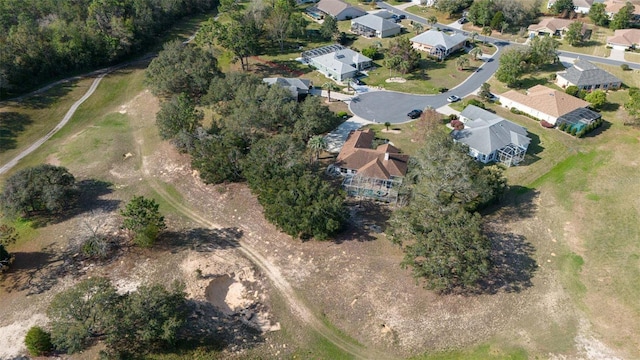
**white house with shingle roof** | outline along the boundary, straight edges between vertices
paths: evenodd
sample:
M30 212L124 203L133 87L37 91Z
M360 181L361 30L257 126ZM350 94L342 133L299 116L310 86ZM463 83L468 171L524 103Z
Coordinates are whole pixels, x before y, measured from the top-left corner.
M450 54L458 50L463 48L467 40L466 36L457 32L451 35L444 32L433 29L431 29L416 36L410 39L413 47L417 50L426 52L440 59L444 59Z
M590 103L566 93L540 85L537 85L527 90L526 94L513 90L507 92L500 95L500 101L503 107L510 109L514 108L520 111L528 114L538 119L543 120L555 125L558 118L579 108L586 108Z
M393 21L388 20L376 14L370 14L351 20L351 31L356 34L371 37L376 37L383 38L392 36L400 33L402 28L402 27Z
M640 29L622 29L615 31L613 36L607 37L607 45L617 50L624 50L636 48L640 46Z
M531 140L527 135L527 129L488 111L473 105L469 105L460 113L460 119L464 122L465 126L463 130L453 130L452 135L454 141L462 143L469 147L469 154L477 160L485 164L494 161L503 163L508 166L516 165L523 160Z
M533 24L528 27L529 35L531 38L542 35L555 36L563 37L566 32L571 24L576 21L572 20L555 18L545 18L537 24ZM587 28L585 24L583 24L581 33L583 34L586 32Z
M325 14L333 17L340 21L344 20L348 20L362 16L368 14L363 10L357 7L351 5L343 1L339 0L320 0L316 7L320 11Z
M577 86L579 89L589 91L599 89L603 90L616 89L620 87L622 83L620 79L600 68L585 60L577 59L572 66L563 71L557 73L556 80L556 84L563 88L570 86Z
M330 78L341 82L346 79L355 77L358 71L369 68L372 64L372 60L360 53L344 47L340 45L335 44L319 48L306 51L302 53L303 60L315 68L326 76Z

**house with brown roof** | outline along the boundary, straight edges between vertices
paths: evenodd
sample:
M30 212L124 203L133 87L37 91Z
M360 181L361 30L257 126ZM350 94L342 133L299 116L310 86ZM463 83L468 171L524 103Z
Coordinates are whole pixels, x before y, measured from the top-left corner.
M537 85L527 90L526 94L513 90L507 92L500 95L501 104L506 108L510 109L514 108L538 119L543 120L555 125L558 118L575 110L589 106L588 102L560 91L540 85Z
M325 14L334 17L337 21L348 20L353 19L367 14L365 11L357 7L352 6L349 4L341 0L320 0L316 7L320 11Z
M530 39L536 36L554 36L563 37L570 25L574 22L573 20L554 18L545 18L537 24L533 24L528 27L529 35ZM582 33L583 35L586 31L586 25L583 24Z
M634 49L635 48L640 47L640 29L622 29L620 30L615 30L614 35L607 38L607 45L615 49L620 50Z
M627 2L631 2L634 7L632 14L632 20L637 21L640 17L640 7L637 1L621 0L604 0L605 7L605 11L611 20L614 16L614 15L618 13L623 7L625 7Z
M351 132L337 157L332 169L344 177L342 184L348 195L388 202L397 202L397 187L402 183L402 178L406 175L409 156L401 153L397 148L390 144L382 144L375 148L372 147L375 135L372 129L356 130Z

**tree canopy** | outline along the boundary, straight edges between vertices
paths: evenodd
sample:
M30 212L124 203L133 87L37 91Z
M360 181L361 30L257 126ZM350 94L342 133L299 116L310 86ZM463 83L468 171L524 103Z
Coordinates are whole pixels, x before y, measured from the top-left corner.
M499 60L499 67L495 74L495 78L511 87L515 86L519 79L526 71L527 52L521 49L511 49L504 51Z
M408 73L419 67L421 56L416 49L412 47L411 43L407 37L397 37L390 42L389 47L386 52L385 58L386 65L390 68L404 74Z
M185 93L192 97L198 98L207 92L212 79L219 75L216 58L211 54L194 45L184 44L178 40L167 42L156 58L151 61L145 73L146 81L156 95L169 96L174 94Z
M0 204L4 210L11 214L29 217L38 214L55 214L73 205L78 195L78 190L74 177L66 168L47 164L42 164L37 166L22 169L7 179L3 191L0 195Z
M610 27L612 30L625 29L630 27L631 20L632 20L635 9L635 5L630 2L626 2L625 6L623 7L615 14L610 22Z
M606 12L606 5L603 3L593 3L589 10L589 17L596 25L603 26L607 26L609 22L609 17Z
M160 111L156 115L156 122L161 138L165 140L172 140L179 150L186 152L193 148L193 142L196 135L196 130L201 127L202 121L204 116L202 112L196 109L190 97L183 93L179 95L175 95L168 101L162 103Z
M2 0L0 4L0 43L2 47L0 54L0 92L10 91L21 92L47 81L70 73L115 63L137 53L142 53L158 41L160 34L185 15L206 12L216 4L216 0L188 0L180 1L146 0Z
M123 227L133 233L134 238L134 242L138 245L145 247L152 246L161 231L166 228L164 218L159 211L159 205L153 199L149 199L142 196L135 196L120 213L124 218Z

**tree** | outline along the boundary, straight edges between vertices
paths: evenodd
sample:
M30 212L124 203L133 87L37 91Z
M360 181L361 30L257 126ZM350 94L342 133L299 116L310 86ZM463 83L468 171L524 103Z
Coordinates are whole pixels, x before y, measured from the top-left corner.
M413 27L415 33L418 34L423 32L424 30L424 28L422 24L418 22L414 22ZM436 20L437 22L437 19Z
M370 58L372 59L376 59L378 56L378 48L374 46L369 46L369 47L362 49L361 53L365 56Z
M186 94L182 94L173 96L169 101L162 103L160 111L156 114L156 122L161 138L165 140L175 140L179 134L183 134L189 137L194 137L197 128L201 126L202 120L204 116L202 112L196 109L194 104ZM177 143L178 148L183 151L187 151L191 147L186 144Z
M500 28L501 34L504 34L504 31L508 29L509 25L510 24L506 21L502 21L500 25Z
M12 263L14 258L6 249L7 246L16 242L18 237L15 228L7 225L3 223L0 227L0 273L1 273L8 269L9 265Z
M610 23L610 27L612 30L623 29L629 28L632 17L635 10L635 5L629 2L626 2L625 6L620 9L613 17Z
M467 66L469 65L469 59L465 56L461 56L456 59L456 65L458 70L461 71Z
M485 36L484 42L486 43L486 36L490 36L492 34L492 30L490 26L484 26L481 31L481 34Z
M582 34L582 30L584 23L577 21L570 24L566 33L565 32L564 40L568 42L571 46L575 46L581 43L583 38Z
M558 41L549 36L537 36L531 39L528 56L528 63L535 68L538 68L543 65L556 62L558 57L557 53L557 49L559 45Z
M120 212L124 218L123 227L133 233L134 237L134 243L143 247L148 247L152 246L161 231L166 228L164 218L159 211L159 205L152 199L148 199L143 196L136 196L126 205L125 209Z
M242 17L238 16L234 17L231 21L226 23L220 22L212 18L201 27L196 36L196 42L200 44L212 44L217 43L234 54L234 61L240 61L242 70L248 70L248 58L258 52L260 45L260 41L261 29L255 18L245 13Z
M334 82L330 81L323 83L322 88L325 89L327 92L328 102L331 102L331 91L335 91L339 90L339 88Z
M597 109L601 109L603 105L605 105L607 101L606 94L604 91L600 90L594 90L586 95L584 99L586 101L590 103L593 108Z
M492 19L490 23L491 28L495 30L501 30L501 25L505 22L504 17L504 13L503 15L502 11L497 11L499 12L496 12Z
M454 14L462 12L464 9L469 7L473 2L473 0L438 0L435 5L436 9L442 12L448 13L449 17L450 17Z
M438 20L436 16L434 15L430 15L427 19L427 23L432 27L437 24ZM422 25L420 23L414 23L414 27L417 24L418 24Z
M422 209L409 205L394 212L390 221L388 233L393 242L402 246L405 254L401 264L403 268L412 267L413 276L426 282L425 287L429 289L445 292L452 290L471 287L488 274L490 267L490 260L491 244L487 237L482 234L482 221L480 215L476 213L472 214L459 207L445 214L436 212L429 208Z
M411 43L407 37L396 37L390 42L389 47L385 56L386 58L386 66L403 74L410 72L419 66L421 55L412 47Z
M469 36L471 43L475 43L476 38L479 36L478 32L474 31L471 31L469 34Z
M481 0L477 1L474 1L470 7L467 14L467 18L476 26L484 27L492 22L492 18L495 18L494 14L496 15L499 13L495 12L493 1L489 0Z
M475 47L469 51L469 55L473 57L474 60L476 60L483 55L483 50L479 47Z
M207 184L217 184L227 182L232 182L241 181L243 177L240 163L245 157L248 150L249 143L248 139L234 131L229 130L221 133L217 131L213 134L201 138L196 141L194 151L190 154L192 155L191 164L193 168L198 170L200 178Z
M589 17L596 25L601 26L607 26L609 21L609 17L606 12L606 5L603 3L593 3L589 10Z
M31 356L41 356L52 350L53 346L51 342L51 334L47 332L41 328L37 326L32 326L28 331L25 337L24 343Z
M565 94L566 93L572 96L578 97L580 90L577 86L573 85L569 85L565 90Z
M47 314L51 322L51 340L56 349L64 351L70 354L81 351L89 345L91 341L104 335L108 329L108 314L112 314L119 301L119 297L114 286L105 278L95 277L81 282L77 285L54 296L47 310Z
M78 189L76 185L74 176L65 168L46 164L22 169L7 179L3 191L0 195L0 206L10 214L29 217L39 213L50 214L58 213L74 204L78 194Z
M315 157L315 161L318 161L320 153L327 148L327 144L325 139L324 137L320 135L315 135L317 136L313 136L308 142L307 145L310 150L313 151Z
M490 100L491 96L490 85L489 83L483 83L480 88L480 91L478 92L478 96L482 99L486 101Z
M389 131L389 129L391 125L391 123L387 121L387 122L384 123L384 125L387 131Z
M334 17L330 16L326 16L323 23L320 28L320 36L324 39L328 40L333 38L338 32L338 26L337 21Z
M272 39L278 43L281 51L284 51L284 42L288 36L291 25L291 17L296 5L294 0L293 2L286 0L275 0L271 8L269 8L268 14L265 22L265 26L267 33Z
M640 90L636 87L631 87L629 90L629 99L624 105L624 107L633 119L629 122L625 123L625 125L638 125L639 121L638 116L640 113Z
M557 14L561 14L566 11L570 11L568 12L574 11L574 7L573 0L556 0L556 1L552 6L551 8L553 12Z
M193 97L198 98L207 92L209 85L213 78L220 74L217 65L217 59L209 52L204 51L200 48L194 45L184 44L179 40L175 40L167 43L163 46L163 50L159 52L157 57L152 60L145 72L145 81L150 86L153 93L158 95L169 96L173 94L184 93L188 94Z
M518 49L509 49L504 52L500 58L499 63L500 61L499 67L495 74L496 78L510 87L514 87L518 80L526 71L526 65L527 54L524 50Z
M306 34L306 29L309 24L309 21L305 19L301 13L295 12L290 15L290 25L288 29L288 36L297 39L305 38L304 37Z
M331 111L327 111L327 107L321 103L320 98L308 96L304 101L298 104L298 109L292 134L300 140L307 141L310 137L328 132L335 128L341 120Z
M186 322L187 315L184 285L175 281L169 291L159 284L149 286L145 285L140 286L137 290L122 297L119 306L113 309L113 313L108 315L108 331L105 338L105 343L112 353L133 357L161 350L174 344L178 339L178 333Z

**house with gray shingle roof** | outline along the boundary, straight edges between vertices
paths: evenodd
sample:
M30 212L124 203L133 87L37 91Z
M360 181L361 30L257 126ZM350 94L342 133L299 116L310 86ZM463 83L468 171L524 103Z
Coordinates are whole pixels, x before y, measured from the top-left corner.
M457 32L451 35L441 31L431 29L416 36L410 39L412 45L416 50L423 51L442 60L452 53L463 48L467 41L467 37Z
M309 90L312 86L312 82L308 79L292 78L287 78L277 77L275 78L263 78L263 82L272 85L278 85L287 89L291 92L292 96L298 100L302 100L309 94Z
M563 71L557 73L556 82L557 85L563 88L570 86L577 86L579 89L589 91L599 89L605 90L612 89L618 89L622 84L621 80L604 70L585 60L577 59L572 66Z
M338 44L334 44L319 48L306 51L302 53L302 59L309 64L328 77L341 82L346 79L355 77L358 71L369 68L372 64L372 60L360 53L344 47Z
M469 105L460 113L460 119L464 122L465 126L463 130L453 130L452 135L454 141L462 143L469 147L469 154L477 160L483 163L496 162L500 162L508 166L517 165L523 160L531 140L527 135L527 129L488 111L473 105Z
M357 7L351 5L343 1L339 0L320 0L316 7L320 11L325 14L333 17L340 21L344 20L348 20L362 16L367 14L365 11Z
M351 31L356 34L371 37L376 37L383 38L392 36L400 33L402 27L393 21L387 20L375 14L369 14L364 16L351 20Z

